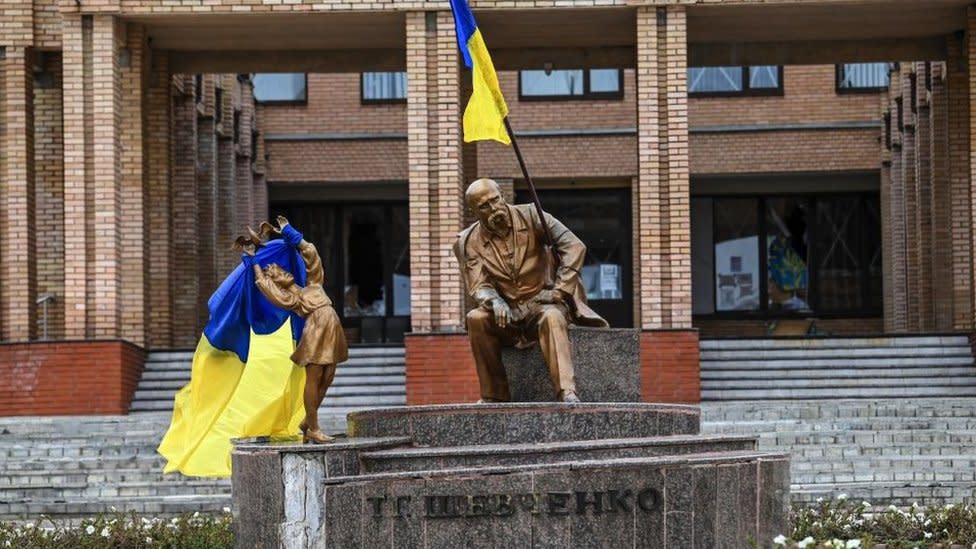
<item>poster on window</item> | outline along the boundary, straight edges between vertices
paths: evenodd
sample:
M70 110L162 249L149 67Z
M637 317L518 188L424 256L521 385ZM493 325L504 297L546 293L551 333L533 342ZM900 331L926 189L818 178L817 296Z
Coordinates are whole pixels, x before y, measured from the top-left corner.
M716 310L723 311L755 310L759 308L759 264L757 235L725 241L715 244L716 292Z

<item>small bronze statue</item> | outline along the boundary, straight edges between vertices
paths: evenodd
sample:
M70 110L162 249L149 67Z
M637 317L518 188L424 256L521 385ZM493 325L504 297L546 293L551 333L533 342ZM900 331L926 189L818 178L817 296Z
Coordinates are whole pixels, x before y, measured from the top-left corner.
M502 196L496 182L490 179L478 179L471 184L465 194L466 202L479 220L461 233L454 247L467 293L478 305L467 314L466 322L480 383L481 402L507 402L511 398L506 374L501 359L501 348L504 343L524 347L539 342L558 399L564 402L579 402L568 334L569 323L598 327L608 327L607 322L588 307L579 272L585 259L585 245L559 221L545 213L545 227L532 205L509 205ZM559 261L554 270L553 255L546 244L546 225Z
M248 228L251 237L239 237L235 245L252 257L267 235L274 233L298 241L296 246L306 265L307 283L305 287L299 286L291 274L276 264L271 264L263 269L257 264L252 264L257 286L265 297L274 305L293 312L306 319L304 329L291 359L296 364L305 368L306 376L304 395L305 417L300 426L304 441L318 444L330 442L334 439L320 431L317 412L335 375L336 365L348 359L348 347L341 324L330 299L323 289L324 271L321 259L314 245L304 240L296 230L290 226L286 218L277 216L278 228L266 222L262 223L258 233Z

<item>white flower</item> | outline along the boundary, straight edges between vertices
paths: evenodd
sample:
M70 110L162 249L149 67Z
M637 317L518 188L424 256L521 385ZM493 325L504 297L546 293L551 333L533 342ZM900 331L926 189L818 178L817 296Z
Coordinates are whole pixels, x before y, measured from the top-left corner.
M865 508L869 508L873 506L867 501L862 501L862 504Z
M780 534L773 539L773 543L777 545L784 546L786 545L787 538L784 535Z
M222 510L225 513L231 513L231 509L228 507L223 507Z
M845 549L856 549L861 547L861 540L857 539L852 539L847 541L845 545Z
M804 549L809 545L815 542L814 538L809 536L798 542L797 543L797 547L800 549Z
M177 525L179 521L179 519L178 517L174 517L170 521L172 525Z
M29 522L24 525L24 529L27 530L33 529L35 525L31 522Z
M151 544L153 540L152 538L147 536L145 539L145 541L147 544Z
M193 518L198 518L200 515L201 514L198 511L193 513L195 514L192 515Z
M5 541L5 547L11 547L11 542L12 541L9 540Z
M818 497L816 500L817 503L819 503L823 502L824 497Z
M843 501L847 499L848 497L846 493L842 493L837 495L837 500Z
M148 519L144 517L143 516L141 520L143 525L150 525L151 523L152 522Z
M94 534L95 530L95 527L92 525L88 525L85 530L86 534L90 535Z
M117 508L114 506L110 506L109 508L110 512L117 512Z
M100 533L101 536L107 538L110 536L110 532L108 527L104 527Z
M932 533L928 532L923 532L923 535L925 539L930 539L933 535Z

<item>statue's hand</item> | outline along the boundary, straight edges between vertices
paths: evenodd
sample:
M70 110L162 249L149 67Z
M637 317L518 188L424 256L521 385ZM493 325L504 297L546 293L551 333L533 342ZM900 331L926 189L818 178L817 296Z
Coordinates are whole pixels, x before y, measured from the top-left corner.
M287 224L288 226L289 222L284 216L280 215L276 216L276 220L278 224L278 232L280 233Z
M544 304L561 304L565 302L562 292L555 290L543 289L533 298L536 302Z
M511 319L511 310L508 304L502 298L497 298L492 301L492 310L497 325L501 328L505 328Z

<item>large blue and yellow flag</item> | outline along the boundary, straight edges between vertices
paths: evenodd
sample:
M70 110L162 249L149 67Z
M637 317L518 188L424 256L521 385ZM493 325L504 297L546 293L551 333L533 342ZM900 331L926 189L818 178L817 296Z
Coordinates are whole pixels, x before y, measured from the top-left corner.
M464 141L493 140L506 144L512 144L503 121L508 114L508 108L501 91L493 64L482 36L466 0L450 0L455 22L455 26L459 49L467 67L472 69L473 84L472 93L463 116Z
M157 451L168 460L163 472L180 472L187 476L224 477L231 475L231 438L258 436L288 437L296 433L304 412L302 397L305 372L289 360L304 325L304 318L270 304L256 286L250 261L265 266L274 262L294 275L297 284L305 285L306 275L305 265L293 242L273 240L260 247L254 258L242 262L223 282L208 301L210 317L194 353L190 382L175 397L172 422Z

